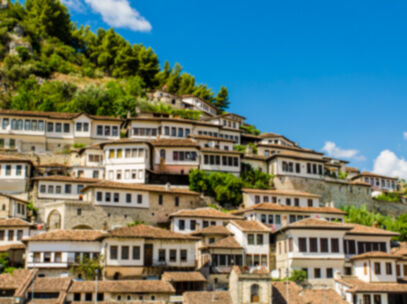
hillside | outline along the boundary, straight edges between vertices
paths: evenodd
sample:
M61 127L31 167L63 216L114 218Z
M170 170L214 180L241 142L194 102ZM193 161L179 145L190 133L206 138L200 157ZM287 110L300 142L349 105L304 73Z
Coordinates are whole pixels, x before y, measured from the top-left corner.
M145 96L146 92L159 88L165 87L168 92L180 95L191 94L202 98L215 105L220 113L229 106L228 90L223 86L216 95L206 84L196 84L195 76L182 72L182 67L177 62L172 68L167 60L161 69L159 59L152 48L139 44L132 45L112 29L106 30L100 29L94 34L89 27L78 26L71 21L68 9L58 0L26 0L24 4L7 2L0 7L0 107L23 110L57 111L64 112L78 112L82 111L92 114L115 116L134 111L135 104Z

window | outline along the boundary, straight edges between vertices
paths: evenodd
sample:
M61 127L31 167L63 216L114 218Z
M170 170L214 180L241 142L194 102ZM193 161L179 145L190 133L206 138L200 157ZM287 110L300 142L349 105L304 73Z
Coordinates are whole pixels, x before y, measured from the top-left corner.
M104 301L104 293L97 293L97 301L102 302Z
M128 260L129 258L129 246L122 246L121 249L121 259L124 260Z
M62 123L56 123L55 126L55 132L60 133L61 133L62 129Z
M256 303L260 301L259 294L259 290L260 288L258 284L253 284L251 287L251 292L250 297L251 303Z
M85 301L88 301L86 302L91 301L92 301L92 293L86 293L85 296Z
M296 171L296 173L301 173L300 163L296 163L295 165Z
M313 200L312 199L308 199L308 207L313 207Z
M46 191L46 185L41 185L40 187L40 191L41 193L45 193Z
M117 135L118 137L118 127L117 126L113 126L112 129L112 136L116 137Z
M110 259L113 260L117 260L118 252L118 247L116 246L110 246Z
M166 260L166 256L165 258L166 254L166 250L164 249L159 249L159 262L165 262Z
M248 234L248 244L250 245L254 245L254 235L252 234Z
M299 198L295 198L294 201L295 206L298 207L299 207L300 203L299 205Z
M44 260L42 260L46 263L49 262L47 263L51 262L51 253L49 252L44 252Z
M17 176L21 176L22 172L22 166L21 165L17 165L16 168L16 174Z
M74 301L76 302L80 302L81 300L81 294L79 293L74 293Z
M69 133L70 131L70 125L68 123L64 123L64 133Z
M339 251L339 239L337 238L331 238L331 252L334 253L338 253Z
M257 245L263 245L263 235L261 234L257 234Z
M6 165L6 170L5 174L6 176L10 176L11 174L11 165Z
M381 299L381 295L380 294L376 294L375 296L374 294L374 304L380 304L382 303Z
M179 220L179 230L185 230L185 220Z
M62 262L62 253L60 252L55 252L54 257L55 262L58 263Z
M321 238L320 241L320 251L323 252L328 252L328 239L326 238Z
M375 273L376 275L380 275L381 273L381 264L379 262L375 262L374 265Z
M310 252L318 252L317 239L318 238L310 238Z
M333 269L331 268L327 268L326 273L326 277L329 278L333 278Z
M319 268L314 268L314 278L321 278L321 269Z
M386 275L392 275L392 263L387 262L386 265Z
M163 196L160 194L158 197L158 204L161 205L163 204Z
M293 240L294 239L290 238L288 240L288 250L289 252L293 252Z
M169 258L170 262L176 262L176 255L177 251L175 249L171 249L170 252L170 256Z
M140 258L140 247L138 246L133 246L132 251L132 259L135 260L139 260Z
M126 193L126 203L131 203L132 199L132 197L131 193Z
M179 205L179 198L177 195L175 198L175 206L178 207Z
M48 185L48 193L53 193L54 191L54 186L52 185Z
M184 250L184 249L180 251L180 258L181 262L186 262L187 260L187 250Z
M286 200L286 204L287 206L291 206L291 199L287 198Z
M195 220L191 220L190 223L190 230L195 231L196 229L196 221Z
M104 126L104 135L106 136L110 136L110 126Z
M53 132L53 130L54 124L50 122L48 123L47 124L47 131L49 132Z
M305 238L299 238L299 251L302 252L307 252L307 239Z
M137 196L137 202L138 204L142 204L143 198L142 200L142 196L143 195L139 194Z
M79 208L77 210L77 216L80 216L82 214L82 210L83 209Z

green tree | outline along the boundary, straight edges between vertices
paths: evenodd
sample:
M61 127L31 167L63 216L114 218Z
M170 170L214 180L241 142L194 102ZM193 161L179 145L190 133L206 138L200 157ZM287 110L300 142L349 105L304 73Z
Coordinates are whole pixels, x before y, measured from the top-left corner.
M85 257L81 260L83 261L78 261L75 265L71 267L70 272L77 276L79 276L83 279L88 280L95 280L95 279L97 275L99 279L101 276L103 268L103 255L102 257L101 255L97 257L92 259Z
M68 45L71 41L71 32L72 26L67 8L58 0L26 0L25 4L28 22L31 26L30 29L40 34L45 33L58 38Z
M228 91L226 87L222 86L219 91L215 99L215 103L214 104L217 108L218 109L218 113L221 113L225 111L229 106L230 102L228 96Z

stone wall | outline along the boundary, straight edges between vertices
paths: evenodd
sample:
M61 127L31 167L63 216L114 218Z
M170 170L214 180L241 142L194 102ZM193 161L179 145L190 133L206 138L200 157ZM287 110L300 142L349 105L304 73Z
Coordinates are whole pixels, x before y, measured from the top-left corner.
M345 205L352 205L360 207L364 204L368 206L373 206L373 201L371 194L370 187L351 184L347 181L338 179L326 180L307 178L280 176L276 176L273 181L277 190L299 190L321 195L321 203L334 202L335 207L339 208Z
M52 229L58 229L58 214L60 217L60 228L67 229L83 228L100 229L111 229L118 226L124 226L135 221L142 221L150 225L168 225L169 215L172 213L182 209L192 209L206 206L205 202L198 196L184 195L179 195L179 205L175 207L175 195L171 194L163 194L163 204L159 206L158 199L159 193L150 193L149 200L151 206L147 209L139 208L108 206L101 206L95 205L90 202L78 201L47 203L43 202L37 205L40 207L40 219L44 221Z

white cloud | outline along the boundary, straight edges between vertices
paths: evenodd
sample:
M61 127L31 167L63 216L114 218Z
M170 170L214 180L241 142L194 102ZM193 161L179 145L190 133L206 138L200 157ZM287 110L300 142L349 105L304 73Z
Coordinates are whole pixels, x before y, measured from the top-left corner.
M84 9L84 7L81 1L82 0L62 0L61 2L67 6L69 8L73 10L82 12Z
M407 132L403 132L403 136L405 140L406 139L407 141Z
M131 7L128 0L84 0L92 9L94 11L101 14L104 21L109 25L113 27L128 28L135 31L147 32L151 31L152 27L150 23L135 9ZM76 0L64 0L67 1L71 1L75 2Z
M374 163L374 167L373 172L379 174L389 176L402 178L407 179L407 162L404 158L400 158L393 152L389 150L383 150L375 160Z
M353 149L342 149L337 146L335 142L327 141L322 149L324 151L331 157L340 158L352 159L358 161L362 161L366 158L362 155L360 155L359 150Z

